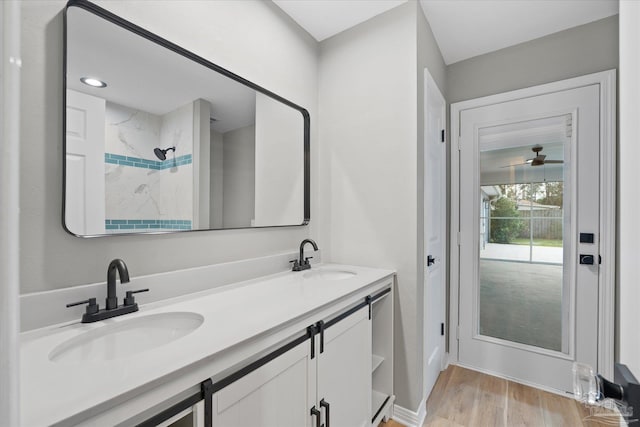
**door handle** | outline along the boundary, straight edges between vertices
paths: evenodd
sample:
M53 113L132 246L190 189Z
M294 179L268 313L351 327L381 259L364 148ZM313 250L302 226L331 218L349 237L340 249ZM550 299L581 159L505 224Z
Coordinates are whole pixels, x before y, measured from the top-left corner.
M593 265L594 263L594 255L579 254L579 262L580 264L589 265Z
M323 399L320 402L320 406L325 409L325 415L326 427L330 427L330 404Z
M427 267L431 266L431 265L435 264L436 261L435 258L430 255L428 255L427 258Z
M315 416L316 417L316 421L315 423L316 427L322 427L321 424L321 412L314 406L313 406L310 411L311 416Z

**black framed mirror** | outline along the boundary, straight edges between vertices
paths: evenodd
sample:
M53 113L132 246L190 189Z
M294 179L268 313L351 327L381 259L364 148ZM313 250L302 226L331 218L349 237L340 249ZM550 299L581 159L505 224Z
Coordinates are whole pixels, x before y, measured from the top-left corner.
M306 225L310 218L310 119L307 110L92 3L82 0L70 0L65 8L64 109L64 163L63 226L70 233L80 237L240 228Z

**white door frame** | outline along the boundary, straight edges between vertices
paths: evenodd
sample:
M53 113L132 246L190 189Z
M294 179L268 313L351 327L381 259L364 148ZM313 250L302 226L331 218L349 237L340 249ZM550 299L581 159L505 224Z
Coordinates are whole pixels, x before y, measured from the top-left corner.
M594 368L606 378L613 380L615 303L616 187L616 70L610 70L574 78L451 104L451 209L450 278L450 306L449 363L458 364L459 286L460 259L459 255L460 235L460 217L459 213L460 195L460 141L460 114L464 110L567 90L596 84L600 86L600 236L599 254L603 257L599 270L598 333L598 366Z

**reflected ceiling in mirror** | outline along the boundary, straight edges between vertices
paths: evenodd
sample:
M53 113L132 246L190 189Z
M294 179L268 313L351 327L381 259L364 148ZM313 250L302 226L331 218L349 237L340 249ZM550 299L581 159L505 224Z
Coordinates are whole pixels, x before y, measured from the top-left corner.
M65 152L64 167L65 185L63 223L66 230L75 235L86 237L136 233L156 233L197 230L304 225L309 222L309 115L305 109L86 1L70 1L65 12Z

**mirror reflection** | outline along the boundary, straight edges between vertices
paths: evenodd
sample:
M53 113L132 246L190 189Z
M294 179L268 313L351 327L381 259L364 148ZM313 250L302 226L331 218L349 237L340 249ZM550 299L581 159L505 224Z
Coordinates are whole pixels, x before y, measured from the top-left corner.
M308 162L308 115L304 109L193 55L188 57L166 48L161 40L149 40L113 22L109 13L89 3L80 3L66 10L65 225L68 231L80 236L273 226L300 225L308 221L308 198L305 166Z

